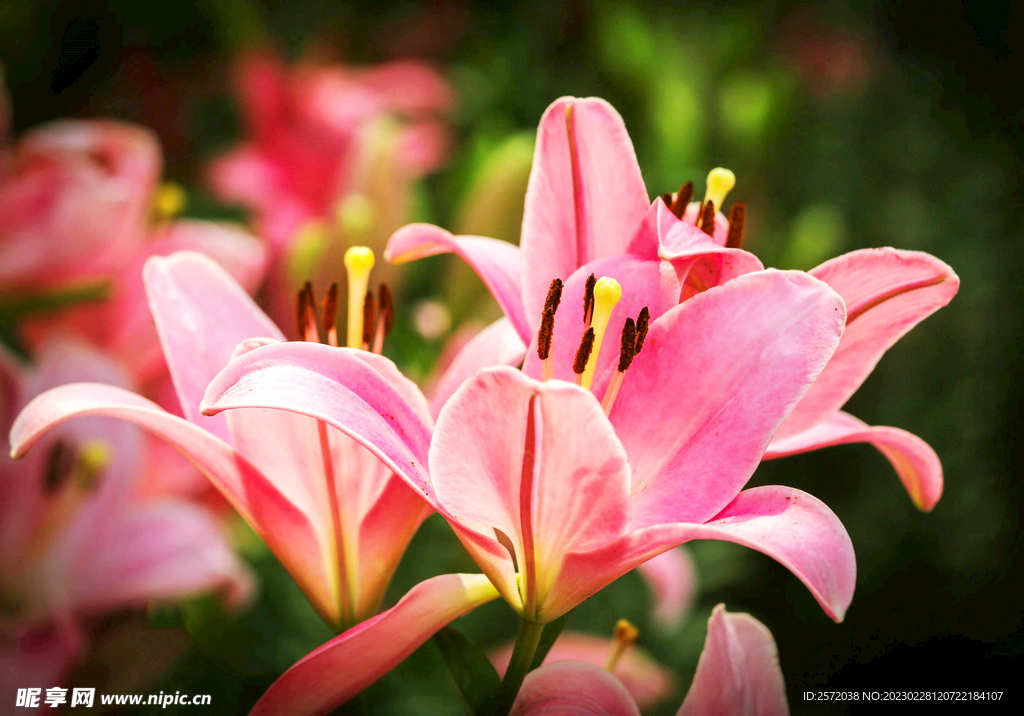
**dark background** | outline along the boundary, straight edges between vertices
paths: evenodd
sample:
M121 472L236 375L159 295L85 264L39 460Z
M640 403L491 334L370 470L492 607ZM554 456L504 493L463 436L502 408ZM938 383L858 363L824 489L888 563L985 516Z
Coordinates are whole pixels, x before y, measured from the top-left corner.
M412 55L443 66L460 95L456 149L448 167L425 183L422 217L450 226L481 157L514 132L532 133L546 104L563 94L604 96L624 115L652 193L672 190L716 165L730 166L740 179L733 197L747 201L749 246L769 265L806 269L843 250L886 245L931 252L953 266L963 280L959 296L892 349L846 409L871 423L900 426L920 435L936 448L945 465L946 493L931 515L916 512L885 459L868 446L843 447L762 465L753 482L787 484L812 492L833 508L850 531L858 558L858 588L845 623L833 625L798 581L768 558L728 544L692 544L703 588L697 610L680 632L664 633L646 622L647 596L638 578L630 574L576 610L569 627L609 633L617 617L628 617L642 626L641 644L680 673L681 689L663 711L673 714L690 678L713 604L753 613L770 627L777 640L794 713L870 713L873 706L805 703L804 690L1003 690L1002 704L954 704L971 712L997 711L1023 701L1019 681L1024 650L1019 552L1022 304L1021 200L1022 38L1020 3L829 3L809 10L800 3L659 3L437 2L384 4L250 3L26 2L0 4L0 42L18 131L56 117L109 115L146 124L159 131L167 156L167 175L188 186L197 215L232 215L203 194L201 161L239 135L225 76L234 52L255 39L269 39L294 58L311 45L352 63ZM245 712L275 675L329 635L273 561L255 545L250 552L265 581L260 603L234 624L200 602L182 612L198 643L157 688L212 694L218 713ZM347 709L392 713L452 713L461 707L431 643ZM421 577L473 567L443 523L428 522L392 586L396 598ZM458 623L471 638L490 646L512 637L515 619L503 604L493 604ZM413 267L407 299L441 294L429 268ZM507 238L516 239L515 216L503 225ZM411 361L399 344L392 357Z

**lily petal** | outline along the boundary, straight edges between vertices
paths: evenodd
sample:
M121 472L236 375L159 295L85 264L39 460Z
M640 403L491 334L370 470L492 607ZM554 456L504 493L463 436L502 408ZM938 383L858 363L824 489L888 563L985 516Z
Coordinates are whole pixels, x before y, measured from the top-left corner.
M823 283L800 272L767 271L747 274L694 297L653 321L643 350L630 367L610 417L629 456L633 472L633 529L662 523L703 522L716 514L737 495L754 471L778 426L828 361L839 342L845 316L842 299ZM596 386L598 396L611 377L609 369Z
M408 225L393 233L384 254L387 260L396 263L401 263L443 253L456 253L479 275L525 344L529 343L535 325L528 320L521 299L522 262L519 248L506 242L495 239L471 236L456 236L436 226L421 223Z
M595 665L581 661L560 661L546 664L528 674L508 716L640 716L640 711L627 689L618 679L607 671Z
M842 296L847 306L847 326L841 343L834 356L779 431L779 438L791 437L834 414L861 385L887 350L918 323L951 301L959 286L959 278L947 264L926 253L885 248L854 251L831 260L811 270L810 274L828 284Z
M729 614L720 603L714 610L708 622L708 633L692 685L676 716L706 716L720 714L734 716L788 716L789 708L776 645L771 633L763 624L748 614Z
M442 375L434 389L431 404L431 411L436 416L450 397L463 382L479 370L498 365L517 365L522 362L527 349L525 344L507 318L501 318L479 332L464 345Z
M715 539L734 542L767 554L785 566L805 584L828 615L836 621L841 621L852 599L855 584L856 566L852 543L843 525L824 503L808 494L792 488L776 486L766 486L743 491L718 515L706 524L663 524L633 532L609 547L584 554L568 555L558 585L559 593L548 596L555 614L563 613L636 566L671 547L695 539Z
M786 438L773 440L765 454L765 459L772 459L842 444L865 442L872 444L890 461L915 505L923 511L930 511L941 497L943 486L943 472L941 463L936 453L925 441L913 434L899 428L869 425L851 415L840 411L833 416L805 431Z
M490 538L498 529L512 541L523 578L524 603L530 619L544 619L543 599L557 577L563 553L592 550L619 538L628 529L629 473L626 456L597 400L587 391L563 381L538 382L511 368L499 367L479 372L459 389L441 412L428 457L437 498L452 518Z
M229 434L225 420L204 418L200 413L199 404L209 382L229 362L236 347L245 339L267 337L284 341L284 336L226 271L210 258L198 253L180 252L167 257L153 257L146 262L144 274L150 306L167 362L185 417L226 441Z
M152 402L123 389L95 383L79 383L59 387L41 394L29 403L15 421L11 431L12 457L20 457L48 431L73 418L95 415L115 417L139 425L174 446L202 471L279 557L303 589L315 604L331 604L326 588L328 583L319 554L319 542L307 518L253 467L238 457L231 447L210 433L188 421L168 413Z
M714 239L691 223L676 218L662 200L655 200L651 211L656 212L657 232L659 243L658 255L663 260L670 262L682 284L680 302L696 294L744 274L763 270L763 265L755 255L741 249L725 248ZM651 221L650 214L645 221Z
M632 144L621 117L611 105L601 99L564 97L551 104L543 116L538 129L533 166L527 190L521 241L524 268L523 297L527 317L533 325L538 322L549 283L554 278L565 278L581 266L595 259L623 254L650 204Z
M498 596L497 592L484 575L450 574L431 578L414 587L392 608L354 627L315 650L294 665L272 685L250 712L250 716L318 716L326 714L370 685L397 665L440 629L455 619Z

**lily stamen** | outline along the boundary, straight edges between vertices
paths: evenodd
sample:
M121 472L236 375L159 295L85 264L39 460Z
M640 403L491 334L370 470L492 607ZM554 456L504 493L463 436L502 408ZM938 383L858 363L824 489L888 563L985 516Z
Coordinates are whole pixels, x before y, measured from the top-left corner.
M553 377L553 360L551 356L551 349L553 340L554 316L560 303L563 286L561 279L556 278L551 281L545 303L538 334L538 356L542 362L542 378L546 381Z
M610 415L611 410L624 378L625 372L629 367L636 353L636 324L632 318L627 318L623 327L620 344L620 355L617 370L607 388L602 403L602 407L606 415Z
M596 278L593 273L586 279L584 294L584 322L587 326L591 326L594 306L594 291L596 283Z
M378 354L382 353L384 338L390 333L393 323L393 304L390 291L386 283L381 283L378 290L377 302L378 306L376 326L372 347L372 351Z
M632 623L625 619L620 619L616 624L614 631L612 645L605 666L606 671L613 673L624 654L635 644L639 636L639 631Z
M304 340L308 342L319 342L319 334L315 312L315 293L311 283L307 281L298 294L298 328Z
M603 339L612 311L622 297L621 285L613 278L603 277L596 282L593 293L593 310L590 324L594 331L593 348L579 382L582 387L589 389L593 379Z
M373 252L370 248L363 246L352 246L345 252L344 261L348 276L348 291L347 346L351 348L359 348L363 346L364 323L364 304L369 282L369 276L375 261Z
M688 181L680 188L675 197L669 204L670 211L678 218L681 219L690 203L694 193L694 185L692 181Z
M745 205L741 202L736 202L731 209L729 219L729 229L725 246L728 248L740 248L742 243L745 221Z
M50 449L47 456L43 480L43 492L49 495L56 492L65 485L74 472L74 469L78 459L77 452L72 444L59 439Z
M713 236L715 228L715 215L716 209L713 201L707 201L703 206L702 212L697 221L697 228L699 228L709 235Z
M334 347L338 347L338 338L337 333L336 318L338 303L338 285L336 282L331 284L323 303L321 320L323 331L327 338L327 343Z
M576 376L576 385L582 385L583 376L586 370L594 346L595 334L593 327L588 327L583 335L580 345L575 355L573 366L573 370Z
M641 310L636 320L636 341L633 356L639 355L643 347L645 339L649 329L650 321L650 311L646 305Z
M369 350L373 342L373 335L375 324L376 311L375 298L372 291L367 291L365 295L363 306L363 325L361 347L364 350Z

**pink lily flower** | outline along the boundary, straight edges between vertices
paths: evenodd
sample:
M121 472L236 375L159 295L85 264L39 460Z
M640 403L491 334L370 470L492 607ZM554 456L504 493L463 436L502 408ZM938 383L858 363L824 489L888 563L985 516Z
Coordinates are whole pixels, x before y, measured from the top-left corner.
M291 315L293 297L305 279L324 286L342 271L343 249L356 244L380 248L388 235L408 220L412 181L439 167L447 154L448 134L446 119L454 103L451 89L440 75L424 64L405 60L364 68L317 64L309 60L291 68L270 50L246 54L238 64L234 82L249 134L243 144L210 164L209 182L220 199L242 205L253 211L258 233L270 241L273 251L273 264L266 292L268 311L280 324Z
M237 283L217 263L204 255L185 252L146 261L145 289L183 417L122 388L96 383L67 384L40 395L24 409L11 430L12 453L20 457L50 430L72 418L87 415L108 415L142 426L186 455L263 539L288 570L324 619L337 627L350 625L375 614L397 563L420 523L429 513L429 506L372 454L341 433L315 420L277 410L237 411L214 419L200 415L200 401L207 384L235 355L284 340L283 335ZM321 346L350 356L392 385L429 425L432 420L425 398L387 358L367 351ZM317 340L317 326L310 310L304 311L309 339ZM364 297L369 266L364 266L365 272L353 295ZM334 309L325 307L325 332L333 323Z
M458 253L481 276L510 322L502 329L529 346L541 324L546 292L552 278L566 279L566 288L592 273L616 277L624 288L623 305L634 291L633 310L647 304L653 318L669 306L733 278L764 268L756 257L741 248L745 210L737 203L730 212L731 222L717 210L735 181L730 172L715 170L709 176L707 195L702 203L691 202L692 183L650 204L630 140L619 114L603 100L562 98L551 105L540 122L519 247L483 237L455 236L435 226L414 223L393 234L385 255L389 260L401 262L446 252ZM920 438L897 428L868 426L839 410L896 340L955 296L960 281L948 265L927 254L886 248L851 252L809 272L835 289L847 304L850 326L837 353L781 430L764 457L773 458L842 443L868 442L876 446L893 465L917 507L930 510L942 494L942 469L936 453ZM579 336L556 337L553 350L565 356L576 350ZM531 352L527 367L537 359Z
M233 553L217 522L204 510L179 500L157 499L144 502L132 498L132 486L144 461L144 444L139 430L126 424L90 418L51 432L23 462L0 456L0 589L5 611L0 623L0 661L10 665L0 682L3 697L14 699L14 689L59 684L88 647L87 626L96 618L123 609L142 607L152 601L173 600L213 590L223 593L229 605L239 606L252 591L252 578ZM105 357L79 343L64 341L47 344L35 368L25 368L5 352L0 352L0 427L5 437L17 412L36 393L69 380L100 380L126 385L128 377Z
M788 716L789 709L775 642L769 630L760 622L748 614L733 614L726 612L723 605L717 605L708 622L708 633L692 684L676 716ZM575 713L585 713L597 716L639 716L641 707L620 680L607 670L583 661L560 661L547 663L527 676L509 716L536 716Z

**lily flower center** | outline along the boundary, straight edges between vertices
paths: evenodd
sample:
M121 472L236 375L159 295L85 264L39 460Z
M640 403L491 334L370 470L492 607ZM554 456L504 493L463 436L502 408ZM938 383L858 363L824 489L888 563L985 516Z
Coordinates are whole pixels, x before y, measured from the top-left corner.
M694 222L696 226L713 237L715 230L715 219L716 211L722 208L727 196L735 186L736 178L732 171L718 166L710 171L707 178L705 195L697 210ZM725 245L728 248L741 248L745 221L745 205L741 202L736 202L732 207L729 214L729 228ZM683 219L694 195L694 183L688 180L675 194L665 193L661 198L677 218Z

